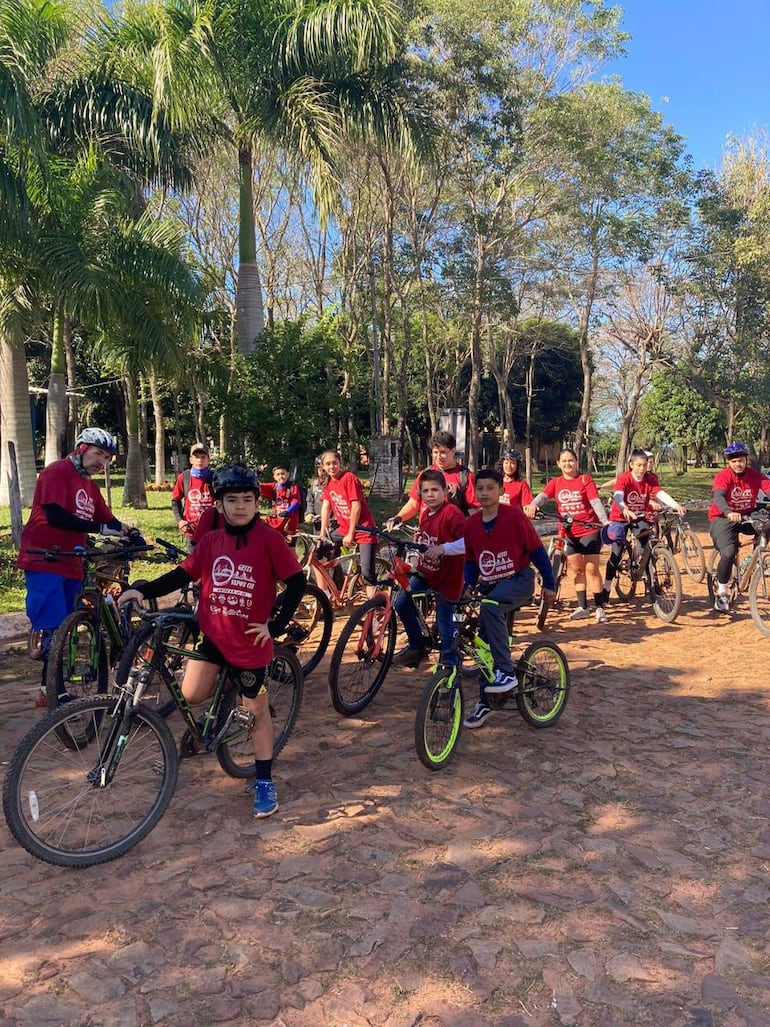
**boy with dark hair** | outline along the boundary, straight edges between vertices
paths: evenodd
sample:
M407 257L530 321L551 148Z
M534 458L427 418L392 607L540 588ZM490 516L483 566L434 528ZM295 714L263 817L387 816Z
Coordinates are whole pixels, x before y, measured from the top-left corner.
M298 528L302 502L300 490L296 482L290 480L290 470L283 465L276 465L272 470L273 482L260 484L260 497L269 499L273 504L271 514L265 518L266 523L284 535L293 535Z
M486 693L504 693L514 690L518 684L509 648L508 614L528 602L534 593L535 576L531 564L535 564L542 578L544 598L555 596L555 584L551 564L546 551L532 524L520 508L502 503L503 487L502 473L493 468L484 468L476 475L476 494L481 507L481 515L467 518L464 529L465 551L465 583L469 588L477 585L482 596L479 624L479 635L489 644L494 661L495 675L492 684L481 683L479 700L472 714L463 723L470 728L480 727L494 712L486 702Z
M468 468L458 462L456 456L456 439L452 433L445 431L438 431L430 439L432 462L430 469L440 471L444 476L447 485L448 501L459 508L462 513L466 516L479 508L474 489L474 475ZM410 491L406 502L395 516L388 521L386 526L390 531L407 521L421 510L420 485L421 476L419 474Z
M197 442L192 445L189 455L190 468L178 475L173 488L171 500L172 510L177 522L178 529L186 537L188 550L192 548L192 543L200 518L207 509L213 508L215 500L211 486L212 476L208 449L204 443Z
M394 656L394 662L406 666L417 667L425 654L422 645L421 631L411 594L433 590L448 599L459 599L463 589L464 540L463 536L465 519L459 509L448 502L446 481L440 471L428 469L422 473L420 480L422 507L416 540L430 546L420 557L416 572L410 579L409 592L400 592L395 604L396 611L402 621L408 640L407 647ZM436 618L441 644L441 661L447 663L457 663L457 657L452 651L454 624L451 607L439 599L436 608Z
M272 775L273 728L268 702L266 669L273 656L272 639L284 632L304 593L305 579L294 554L282 536L258 518L258 477L239 464L217 470L213 483L217 506L223 520L223 529L208 532L179 567L155 580L127 590L120 598L119 603L163 596L197 580L202 584L198 612L202 636L197 650L205 659L188 661L181 691L192 704L206 701L212 695L220 668L227 664L235 670L244 704L254 716L253 739L256 772L254 817L265 818L278 811L278 803ZM278 579L286 583L285 598L276 617L271 619Z

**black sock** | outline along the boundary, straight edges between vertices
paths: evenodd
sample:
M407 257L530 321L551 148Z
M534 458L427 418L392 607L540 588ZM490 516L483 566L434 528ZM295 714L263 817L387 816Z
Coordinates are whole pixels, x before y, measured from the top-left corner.
M603 607L605 600L604 595L604 591L598 593L594 593L594 601L597 608Z
M271 780L272 759L266 760L255 760L255 771L257 780Z

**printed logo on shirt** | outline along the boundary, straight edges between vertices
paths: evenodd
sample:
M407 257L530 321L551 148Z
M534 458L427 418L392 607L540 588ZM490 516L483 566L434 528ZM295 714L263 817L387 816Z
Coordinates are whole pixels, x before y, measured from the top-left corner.
M751 509L754 504L754 498L751 488L746 488L736 484L732 489L730 493L729 500L730 505L737 511Z
M93 520L95 509L95 505L93 499L85 489L80 488L76 491L75 500L75 516L85 520Z
M220 587L227 584L232 578L235 571L235 567L231 558L227 556L220 556L215 561L212 570L212 579L215 586Z
M562 514L568 514L575 515L584 512L584 506L580 489L572 489L564 488L558 491L557 500Z
M516 571L514 562L509 556L507 550L496 553L484 549L480 554L478 560L479 571L483 579L489 581L496 580L512 576Z
M625 501L626 505L634 512L643 512L646 508L646 496L632 489L626 494Z
M350 509L347 498L342 494L330 489L329 493L330 501L335 508L337 513L338 519L348 520L350 515Z

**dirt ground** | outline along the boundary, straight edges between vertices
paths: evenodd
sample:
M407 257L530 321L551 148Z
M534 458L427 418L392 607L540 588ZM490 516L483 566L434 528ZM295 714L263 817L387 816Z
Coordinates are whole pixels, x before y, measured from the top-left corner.
M271 820L254 822L242 784L226 778L212 756L183 762L172 807L155 831L124 859L101 867L72 872L41 864L19 848L2 825L1 871L0 1025L138 1026L270 1023L276 1027L470 1027L770 1025L770 828L770 720L764 668L770 642L755 631L745 599L731 618L710 612L705 587L685 579L686 603L676 624L661 625L643 602L611 605L606 625L555 617L550 632L569 656L574 689L559 725L540 732L527 727L515 711L498 713L483 729L465 732L454 762L440 774L424 770L413 750L413 720L423 672L392 672L375 702L357 719L339 718L328 703L324 666L308 680L298 729L275 767L281 807ZM0 759L5 767L14 743L32 722L35 668L20 652L0 652ZM533 608L519 622L522 644L536 634Z

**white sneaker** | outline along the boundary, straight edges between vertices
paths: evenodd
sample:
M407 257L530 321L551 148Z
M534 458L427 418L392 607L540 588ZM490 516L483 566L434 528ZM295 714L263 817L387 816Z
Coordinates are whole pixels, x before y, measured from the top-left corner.
M714 607L716 611L725 613L730 612L730 608L729 597L725 594L718 594L715 599Z
M582 607L578 606L571 612L568 619L571 620L576 620L588 618L590 616L589 611L586 607Z
M595 619L596 623L606 622L607 618L607 615L602 607L597 607L595 613Z

